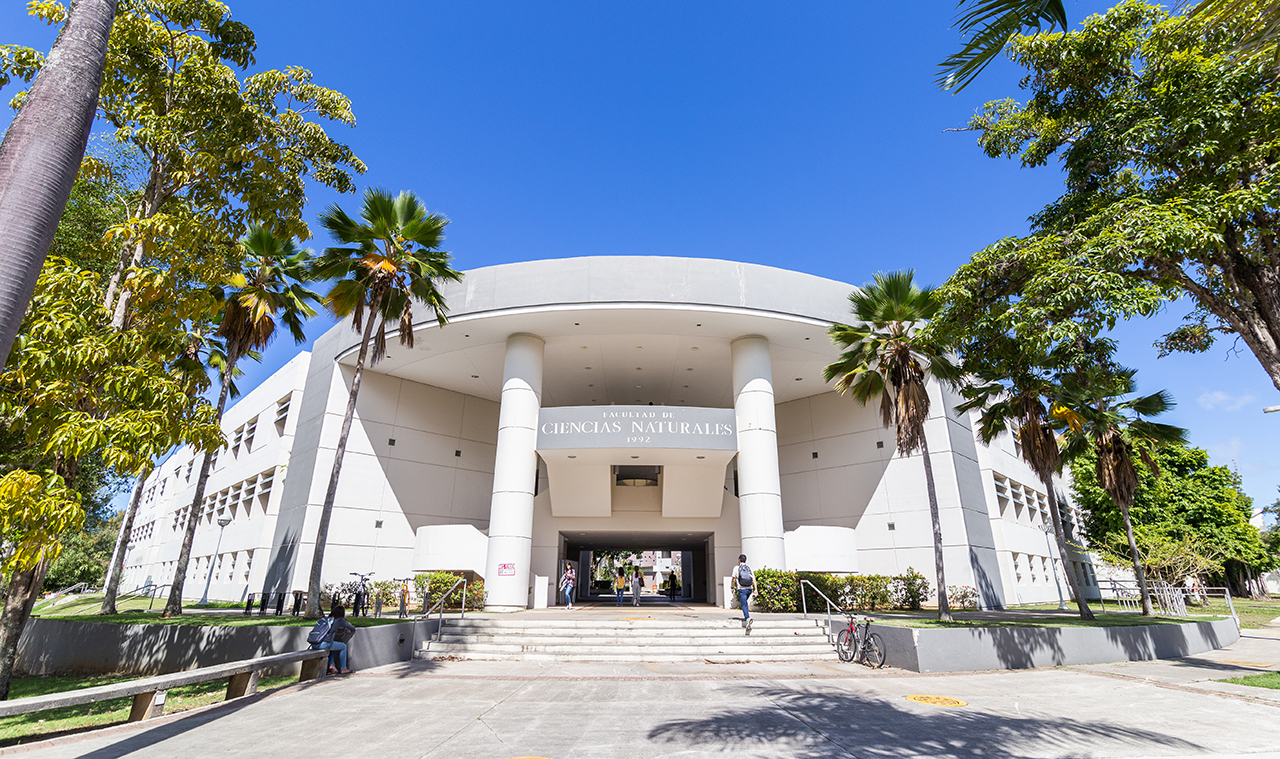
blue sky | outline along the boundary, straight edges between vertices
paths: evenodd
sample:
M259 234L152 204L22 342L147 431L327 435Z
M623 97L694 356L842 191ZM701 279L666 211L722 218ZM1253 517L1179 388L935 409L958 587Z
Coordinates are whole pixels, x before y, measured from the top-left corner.
M1024 171L1016 162L985 158L971 134L943 131L960 126L986 100L1018 96L1018 70L1002 60L958 96L941 93L932 83L936 66L958 43L950 29L953 2L899 3L703 1L413 2L233 2L231 11L258 34L257 70L296 64L314 71L316 81L351 97L359 125L331 130L370 165L362 183L418 192L432 209L452 218L447 244L460 268L551 257L646 254L723 258L785 267L858 284L877 271L914 266L922 282L939 284L974 251L1002 237L1026 232L1027 217L1060 194L1061 176L1055 167ZM1151 343L1186 310L1176 305L1154 320L1124 324L1118 331L1122 360L1138 369L1140 390L1170 389L1180 404L1167 420L1190 428L1193 442L1210 450L1215 462L1237 467L1257 505L1275 500L1280 477L1280 414L1263 416L1261 407L1280 403L1280 396L1248 351L1221 343L1206 354L1158 359ZM53 36L12 2L0 15L0 40L48 48ZM282 365L297 349L287 341L274 344L244 382L246 388ZM312 191L311 216L335 200L354 210L359 199ZM1101 2L1068 3L1073 22L1107 7ZM331 325L319 318L308 331L313 338Z

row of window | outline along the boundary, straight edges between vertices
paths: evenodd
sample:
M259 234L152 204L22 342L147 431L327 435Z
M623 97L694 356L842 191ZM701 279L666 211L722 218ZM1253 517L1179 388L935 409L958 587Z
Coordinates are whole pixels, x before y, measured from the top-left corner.
M253 517L255 506L264 514L267 510L271 491L274 484L276 469L273 467L205 497L203 501L200 516L205 525L211 525L217 519L225 517L232 519ZM180 531L185 526L190 510L189 504L177 509L173 526L175 532Z
M1020 584L1029 584L1052 583L1060 580L1054 574L1062 571L1062 562L1047 556L1011 552L1016 582ZM1072 560L1069 564L1075 580L1082 587L1092 587L1097 585L1097 578L1092 563Z

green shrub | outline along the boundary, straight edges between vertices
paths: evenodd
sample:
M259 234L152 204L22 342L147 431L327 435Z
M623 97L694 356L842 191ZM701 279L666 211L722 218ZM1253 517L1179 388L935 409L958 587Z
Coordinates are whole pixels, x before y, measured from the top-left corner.
M910 566L905 574L893 577L889 585L891 601L894 608L912 610L920 610L923 603L930 595L930 585L927 579Z
M835 605L842 606L841 589L843 578L829 573L798 572L798 581L807 580L814 586L802 585L804 594L803 598L808 610L821 612L826 610L828 603L812 588L815 587Z
M894 578L883 575L849 575L843 579L840 601L846 608L868 611L890 607L892 603L890 585Z
M755 570L756 595L755 600L758 609L763 612L793 612L797 610L799 599L799 580L796 573L766 568Z
M972 608L976 609L979 595L977 590L971 586L961 585L949 586L947 595L950 608L962 610Z
M416 574L413 581L415 597L423 610L428 609L436 603L442 595L450 589L462 574L440 571ZM483 580L478 579L467 583L467 609L474 609L483 607ZM461 595L459 591L455 591L445 604L446 608L457 609L461 607Z

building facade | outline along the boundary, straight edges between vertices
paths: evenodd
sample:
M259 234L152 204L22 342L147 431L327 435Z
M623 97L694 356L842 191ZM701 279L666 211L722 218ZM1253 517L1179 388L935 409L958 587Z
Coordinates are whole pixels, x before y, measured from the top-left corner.
M509 610L555 603L554 582L565 562L582 562L599 550L659 551L680 556L689 600L724 603L724 579L742 552L754 567L896 575L911 567L933 578L932 528L920 456L899 456L876 411L837 394L822 379L822 369L839 355L826 335L831 323L847 320L849 284L764 266L715 260L650 257L592 257L511 264L475 270L444 290L451 321L442 328L431 318L415 325L415 348L404 348L389 334L387 358L365 371L332 516L324 567L325 582L344 582L355 571L395 580L426 570L466 571L485 578L488 608ZM223 423L229 447L218 453L185 587L188 595L239 600L249 592L305 590L321 510L350 385L359 335L341 323L229 410ZM1089 594L1097 584L1088 554L1057 555L1044 491L1008 436L989 447L976 441L972 416L955 412L956 396L934 385L927 434L937 484L948 584L976 587L984 607L1051 601L1068 595L1065 572L1073 572ZM191 451L179 451L150 477L126 561L126 583L169 582L193 488ZM1070 532L1079 516L1064 499L1064 519Z

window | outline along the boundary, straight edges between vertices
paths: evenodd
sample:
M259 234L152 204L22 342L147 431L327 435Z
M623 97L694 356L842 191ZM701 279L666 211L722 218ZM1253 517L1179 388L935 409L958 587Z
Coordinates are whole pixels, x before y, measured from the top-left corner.
M278 434L283 435L291 405L292 393L277 401L276 412L274 421Z
M243 452L247 453L251 452L252 445L256 431L256 427L259 419L255 417L244 426L243 445Z

